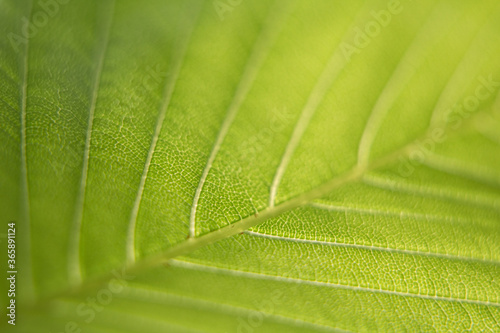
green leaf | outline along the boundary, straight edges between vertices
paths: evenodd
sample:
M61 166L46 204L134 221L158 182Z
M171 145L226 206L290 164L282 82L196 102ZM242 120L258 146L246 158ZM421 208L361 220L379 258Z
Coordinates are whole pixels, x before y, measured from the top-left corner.
M1 269L7 273L8 222L16 222L16 327L4 313L0 329L9 332L207 332L500 331L500 60L500 8L496 0L466 1L304 1L171 0L167 1L0 0L0 141L0 210L3 216ZM1 308L10 304L8 280L2 280Z

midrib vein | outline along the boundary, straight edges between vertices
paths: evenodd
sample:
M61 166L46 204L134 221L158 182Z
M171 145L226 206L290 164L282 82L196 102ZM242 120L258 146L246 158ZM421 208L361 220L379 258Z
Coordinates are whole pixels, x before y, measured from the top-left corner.
M194 195L189 221L189 237L193 239L196 235L196 215L198 205L203 188L216 157L235 117L251 87L263 63L275 40L278 36L290 11L295 1L290 1L276 0L271 9L251 52L244 69L242 76L230 105L211 151Z
M321 281L306 280L298 278L292 278L266 274L244 271L240 271L195 263L181 260L172 260L170 264L175 267L221 274L243 277L270 280L276 281L301 284L342 289L391 295L439 301L443 301L472 304L478 305L500 307L500 303L478 300L474 300L434 295L425 295L407 292L394 291L364 287L353 286Z
M23 231L24 235L21 239L24 243L22 247L25 249L23 257L26 264L23 268L23 278L26 282L24 285L26 289L26 295L30 300L35 294L32 266L31 239L31 227L29 186L27 160L27 101L29 58L29 44L30 38L28 38L25 47L22 67L21 104L21 148L21 185L23 201L22 209L22 221L26 224ZM31 18L33 7L33 1L31 0L28 6L28 17Z
M285 212L304 205L311 201L320 197L345 184L358 180L366 170L361 170L356 168L336 178L332 179L326 183L290 200L273 207L262 210L256 215L252 215L232 224L204 235L194 238L189 238L185 241L174 246L159 254L144 258L135 262L131 265L123 267L122 273L126 275L132 275L163 264L176 257L190 253L205 246L240 233L250 228L280 215ZM92 279L88 279L78 285L72 285L67 289L46 299L40 299L35 306L39 305L56 298L80 294L98 287L115 277L111 272L102 276ZM381 162L381 165L386 163Z
M335 189L347 184L362 180L365 175L374 170L391 165L397 162L401 156L407 156L415 147L416 143L421 137L405 146L401 149L378 159L363 167L356 165L350 170L300 195L273 207L269 207L259 212L259 214L249 216L239 221L219 229L195 238L190 237L185 241L174 246L160 253L142 259L129 266L124 267L122 271L126 274L135 274L158 266L165 263L174 258L187 254L223 239L239 234L270 219L277 217L284 213L305 205L331 192ZM38 304L42 304L51 299L61 297L81 294L88 290L91 290L114 278L114 274L110 273L100 277L89 279L77 286L73 286L47 299L39 300Z
M180 25L183 29L187 25L187 31L178 38L178 45L173 48L178 51L173 56L174 62L172 74L166 82L163 95L163 100L160 106L156 125L144 167L137 193L131 213L128 228L126 246L126 256L127 264L129 265L135 262L135 241L136 223L139 210L143 195L145 185L151 163L167 112L182 66L189 44L190 39L202 7L200 2L193 12L194 15L188 15L191 19L186 22L183 21Z
M68 259L68 277L71 284L81 284L80 250L81 226L82 222L86 188L88 174L89 158L94 116L97 100L106 51L109 43L109 37L112 24L115 2L115 0L109 0L107 4L109 7L107 16L103 15L106 18L107 22L103 32L101 45L97 60L96 72L94 77L93 88L89 110L89 117L84 152L82 173L75 208L75 214L72 223L72 230L69 238Z

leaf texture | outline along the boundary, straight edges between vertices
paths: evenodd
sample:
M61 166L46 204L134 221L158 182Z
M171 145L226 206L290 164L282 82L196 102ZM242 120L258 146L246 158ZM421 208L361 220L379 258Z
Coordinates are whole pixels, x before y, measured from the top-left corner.
M99 332L282 332L500 331L500 71L500 8L497 1L350 1L166 1L0 0L0 139L0 206L5 222L17 221L18 315L15 328L2 320L2 332L68 331ZM119 287L107 283L119 275ZM2 292L2 305L10 301Z

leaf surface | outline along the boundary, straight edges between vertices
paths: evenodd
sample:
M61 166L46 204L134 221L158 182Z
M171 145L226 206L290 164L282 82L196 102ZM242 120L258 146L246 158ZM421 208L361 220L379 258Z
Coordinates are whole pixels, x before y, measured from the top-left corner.
M394 1L241 1L99 1L39 2L4 0L0 2L0 67L1 207L5 221L17 221L18 281L18 324L14 329L3 320L2 327L14 332L81 330L88 332L217 332L500 331L500 120L499 7L496 1Z

